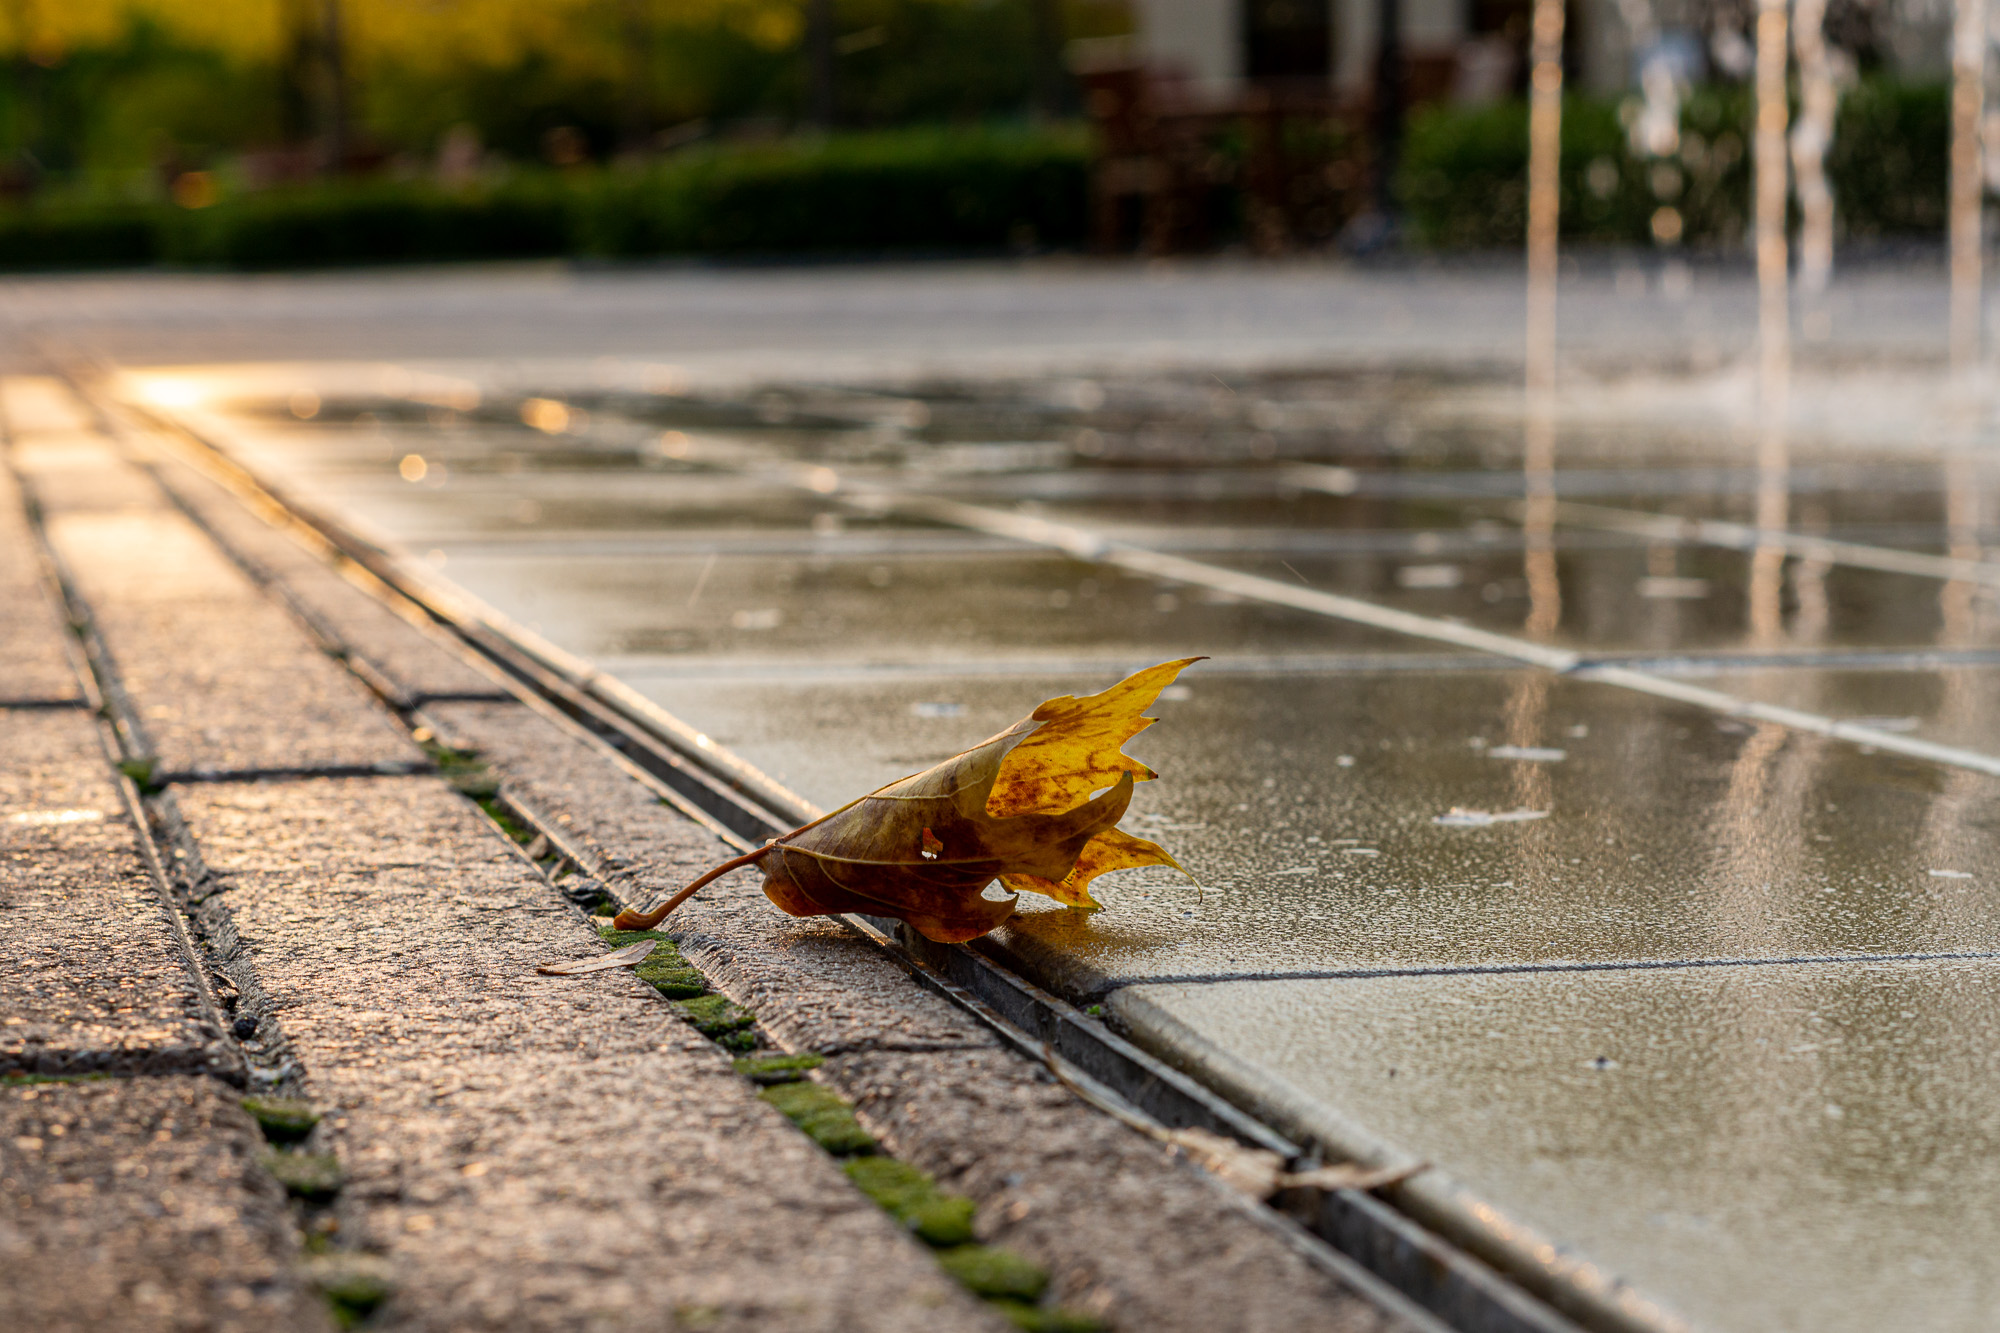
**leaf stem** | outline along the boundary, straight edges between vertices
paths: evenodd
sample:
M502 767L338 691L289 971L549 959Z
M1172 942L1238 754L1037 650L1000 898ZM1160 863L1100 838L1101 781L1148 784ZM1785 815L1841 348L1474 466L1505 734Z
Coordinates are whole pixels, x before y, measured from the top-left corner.
M697 891L725 873L755 863L778 845L774 842L751 852L724 862L701 875L658 907L646 912L640 912L629 908L621 911L613 919L613 928L619 930L650 930Z

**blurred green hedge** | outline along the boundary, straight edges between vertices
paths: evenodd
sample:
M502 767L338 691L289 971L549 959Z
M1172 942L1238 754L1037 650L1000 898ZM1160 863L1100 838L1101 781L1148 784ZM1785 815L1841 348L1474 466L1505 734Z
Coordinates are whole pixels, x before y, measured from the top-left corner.
M1751 98L1746 88L1696 89L1681 109L1682 152L1670 159L1646 161L1630 154L1617 103L1580 97L1566 98L1563 121L1561 229L1567 238L1615 244L1651 244L1653 214L1668 205L1680 213L1683 245L1700 249L1740 244L1749 223ZM1869 80L1844 95L1826 168L1836 199L1836 225L1844 240L1942 231L1948 172L1949 100L1946 86ZM1472 249L1518 246L1525 239L1527 107L1519 102L1474 109L1434 107L1412 117L1397 185L1415 242L1431 248Z
M1027 245L1074 245L1084 236L1090 142L1081 130L928 130L860 135L685 153L645 169L519 174L500 182L455 190L427 182L339 182L235 194L205 208L80 203L0 210L0 268L53 268L169 263L247 269L563 255L633 258L659 255L974 250Z
M0 208L0 269L77 268L163 263L250 269L565 255L626 259L653 256L992 250L1025 246L1075 246L1085 238L1090 142L1085 130L904 130L708 149L677 154L647 168L523 173L461 190L428 182L358 181L229 194L208 208L79 200ZM1616 103L1581 97L1565 102L1561 227L1569 239L1649 245L1654 212L1669 205L1682 217L1682 243L1698 249L1738 245L1748 225L1750 97L1742 89L1703 89L1682 108L1682 152L1668 161L1632 157ZM1440 250L1517 247L1525 234L1526 107L1502 104L1478 109L1432 108L1412 117L1397 183L1415 244ZM1845 95L1828 164L1843 239L1939 233L1944 225L1949 97L1943 86L1869 81Z
M1090 142L1083 131L1024 133L935 130L827 139L817 146L781 145L676 157L644 173L596 176L575 213L577 252L612 257L681 253L772 253L808 250L969 249L1078 243L1085 233Z

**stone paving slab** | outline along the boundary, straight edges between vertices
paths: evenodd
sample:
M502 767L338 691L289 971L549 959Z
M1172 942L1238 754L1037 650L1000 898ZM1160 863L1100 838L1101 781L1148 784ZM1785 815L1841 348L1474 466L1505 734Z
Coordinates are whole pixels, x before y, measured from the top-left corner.
M1702 1328L1750 1332L1990 1329L2000 1293L1992 1259L2000 1233L1990 1201L2000 1184L2000 1077L1991 1053L2000 1025L2000 963L1963 961L1795 965L1147 986L1117 991L1108 1006L1147 1045L1189 1064L1277 1123L1339 1143L1362 1138L1433 1163L1510 1220L1533 1228L1562 1260L1598 1265Z
M173 1076L42 1084L0 1083L0 1272L0 1328L41 1333L195 1333L322 1333L332 1328L325 1304L297 1275L297 1236L282 1189L259 1164L265 1141L228 1088L207 1079Z
M99 434L80 434L40 437L15 442L12 452L14 466L28 482L45 514L158 508L163 501L157 489L143 473L128 464L113 441Z
M186 462L163 452L155 461L158 478L237 559L264 571L329 640L370 671L379 687L387 687L404 707L432 697L505 697L505 689L424 630L411 623L337 571L322 552L309 550L236 496Z
M228 1049L193 975L179 936L152 883L90 715L76 710L0 710L0 936L9 965L0 971L0 1072L43 1074L207 1072L241 1080L241 1060Z
M729 874L679 910L663 927L727 995L757 1012L762 1027L787 1049L829 1055L817 1076L856 1102L865 1126L896 1153L980 1202L980 1237L1020 1250L1050 1267L1061 1303L1101 1314L1116 1329L1203 1333L1220 1325L1242 1330L1386 1330L1404 1325L1301 1258L1246 1216L1242 1200L1077 1099L1039 1068L1002 1048L991 1032L911 980L870 945L832 922L786 918L768 904L753 871ZM649 791L527 708L464 703L435 705L424 714L450 743L478 750L505 780L505 791L562 829L566 840L622 879L621 890L636 897L681 885L729 853L720 843L658 804Z
M996 1329L996 1319L944 1279L925 1251L848 1185L834 1163L754 1096L723 1053L680 1022L644 985L623 971L570 979L535 976L536 964L601 949L590 929L463 799L433 779L357 779L183 787L175 796L200 855L223 887L203 908L204 927L263 988L348 1175L338 1206L343 1242L385 1255L401 1291L378 1319L388 1329L658 1328L671 1320L724 1329Z
M164 773L207 774L420 764L421 754L352 675L311 644L302 628L260 592L183 516L163 509L151 512L57 514L48 519L48 536L110 653L118 679Z
M80 703L85 696L64 647L67 630L43 585L42 567L19 490L9 469L0 464L0 705L27 703Z
M51 376L17 375L0 377L0 416L8 432L16 439L42 434L56 434L88 431L93 424L87 410L63 381Z

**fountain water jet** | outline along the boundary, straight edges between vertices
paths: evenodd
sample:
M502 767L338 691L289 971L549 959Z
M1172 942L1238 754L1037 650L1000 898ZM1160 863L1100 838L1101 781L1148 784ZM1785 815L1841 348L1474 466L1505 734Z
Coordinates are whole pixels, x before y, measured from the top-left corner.
M1527 239L1526 394L1524 457L1526 555L1524 571L1530 595L1526 629L1531 637L1545 638L1554 632L1561 615L1561 596L1553 543L1556 496L1554 491L1557 280L1564 24L1564 0L1536 0L1533 8Z
M1826 289L1832 269L1835 202L1823 166L1833 137L1839 96L1838 79L1823 34L1826 0L1795 0L1793 41L1800 77L1800 114L1790 139L1801 215L1799 285L1806 294L1818 295Z
M1787 87L1787 0L1758 0L1755 31L1754 238L1759 295L1759 404L1760 426L1756 528L1765 533L1781 533L1788 525L1788 440L1790 356L1789 261L1786 215L1788 192L1787 133L1789 114ZM1783 545L1765 541L1753 552L1749 593L1750 630L1753 642L1769 645L1781 636L1782 581L1785 552Z
M1981 168L1981 129L1987 37L1986 0L1957 0L1952 50L1953 69L1949 223L1950 281L1950 352L1953 375L1963 389L1975 375L1981 357L1982 239L1983 178Z

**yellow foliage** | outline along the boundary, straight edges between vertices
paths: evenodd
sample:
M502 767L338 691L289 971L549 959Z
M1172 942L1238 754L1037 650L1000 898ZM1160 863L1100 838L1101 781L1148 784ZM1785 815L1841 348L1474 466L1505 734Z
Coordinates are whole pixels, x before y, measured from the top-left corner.
M629 67L629 35L635 22L651 31L724 23L772 50L796 42L802 23L801 0L341 0L341 18L351 60L360 68L378 58L417 68L506 67L535 52L564 69L615 76ZM285 46L286 23L318 14L317 4L293 0L18 0L0 6L0 51L28 50L48 64L75 48L112 43L138 19L148 20L187 44L246 60L275 60Z

